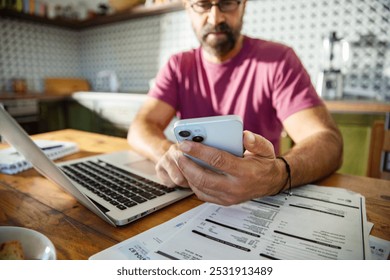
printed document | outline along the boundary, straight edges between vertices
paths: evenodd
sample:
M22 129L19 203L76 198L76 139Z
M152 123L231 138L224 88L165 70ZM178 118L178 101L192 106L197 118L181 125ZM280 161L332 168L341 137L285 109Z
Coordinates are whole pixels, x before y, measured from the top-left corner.
M208 204L202 204L158 226L152 228L131 238L121 242L98 253L90 257L89 260L150 260L149 254L155 251L161 244L167 240L181 228Z
M225 207L213 204L205 204L202 210L155 250L147 256L151 259L187 259L191 260L224 259L278 259L305 260L312 259L317 260L328 259L332 260L343 259L349 260L370 258L370 249L368 245L368 233L364 197L344 189L311 185L307 185L293 190L293 195L288 197L284 194L257 199L229 207Z

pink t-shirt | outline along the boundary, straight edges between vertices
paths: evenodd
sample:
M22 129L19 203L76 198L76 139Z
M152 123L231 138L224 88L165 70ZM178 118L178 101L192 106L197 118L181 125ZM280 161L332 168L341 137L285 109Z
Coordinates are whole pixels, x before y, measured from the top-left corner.
M178 117L182 119L220 115L236 114L242 117L244 124L244 129L254 132L263 136L273 143L275 147L275 151L279 151L279 141L282 129L282 121L299 110L321 105L322 102L312 85L309 77L299 59L291 48L280 44L259 39L250 38L245 36L242 49L235 57L223 63L213 63L205 60L200 48L177 54L171 57L168 62L160 71L156 78L155 85L148 94L169 104L176 109Z

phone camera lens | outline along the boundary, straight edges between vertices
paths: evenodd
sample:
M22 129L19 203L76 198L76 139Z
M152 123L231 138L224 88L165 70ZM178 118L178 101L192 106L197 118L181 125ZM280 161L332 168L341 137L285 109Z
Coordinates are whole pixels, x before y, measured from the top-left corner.
M179 134L181 137L185 138L190 136L191 134L191 132L186 130L182 130L184 131L180 131Z
M195 136L191 139L195 142L202 142L204 139L204 137L202 136Z

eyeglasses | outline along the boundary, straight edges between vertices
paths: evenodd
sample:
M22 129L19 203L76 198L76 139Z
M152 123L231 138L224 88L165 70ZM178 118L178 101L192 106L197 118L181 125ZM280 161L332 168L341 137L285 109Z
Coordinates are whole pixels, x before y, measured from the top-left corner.
M210 11L211 7L213 6L217 6L221 12L225 13L226 12L231 12L237 9L241 2L242 1L236 0L225 0L227 1L222 1L215 3L214 3L207 1L199 1L191 4L191 7L195 12L200 13L204 13Z

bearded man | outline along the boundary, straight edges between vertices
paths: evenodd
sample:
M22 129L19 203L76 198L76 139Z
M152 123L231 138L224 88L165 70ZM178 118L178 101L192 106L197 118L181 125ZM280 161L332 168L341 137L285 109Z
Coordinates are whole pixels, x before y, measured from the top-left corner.
M155 85L148 93L149 97L138 113L129 130L128 141L132 148L155 162L157 174L166 185L172 187L179 186L191 188L199 199L223 205L231 205L258 197L277 194L289 188L306 184L327 176L339 168L342 158L342 138L338 129L322 101L318 96L305 69L297 56L290 47L278 43L248 37L241 33L247 0L221 0L217 1L197 0L182 0L200 44L199 48L173 55L165 66L159 71ZM165 137L164 130L175 116L182 119L230 114L240 115L243 120L245 130L243 137L245 152L242 158L214 148L190 141L175 144ZM283 128L294 142L294 146L284 155L279 154L280 139ZM200 159L223 172L215 172L198 165L183 154L185 153Z

